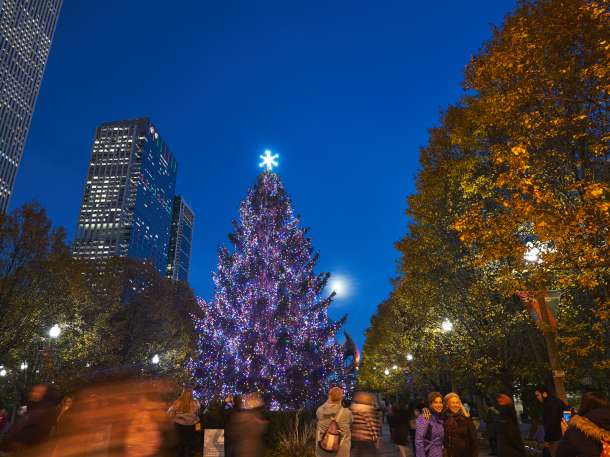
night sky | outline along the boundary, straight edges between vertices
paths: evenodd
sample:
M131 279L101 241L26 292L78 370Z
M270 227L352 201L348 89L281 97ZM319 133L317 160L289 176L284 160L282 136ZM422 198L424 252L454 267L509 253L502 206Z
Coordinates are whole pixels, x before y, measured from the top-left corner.
M395 276L398 254L393 245L406 231L405 198L413 192L419 148L427 142L427 130L438 123L440 111L460 97L464 66L515 4L515 0L369 1L196 1L170 2L153 0L65 0L12 198L11 208L36 199L46 208L55 224L65 226L71 239L76 224L94 132L100 122L149 116L178 160L178 192L184 195L196 213L190 283L200 297L209 298L212 292L211 272L216 266L216 247L225 243L239 204L259 173L258 158L267 147L281 156L278 171L321 256L318 269L342 276L350 285L348 293L337 299L331 311L333 318L348 313L347 329L361 345L370 316L390 291L390 279Z

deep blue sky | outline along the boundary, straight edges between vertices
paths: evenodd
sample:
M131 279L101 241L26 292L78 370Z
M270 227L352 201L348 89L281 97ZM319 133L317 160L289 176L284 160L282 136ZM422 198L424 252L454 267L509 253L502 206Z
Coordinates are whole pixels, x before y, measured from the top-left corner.
M304 225L310 227L314 245L321 253L318 270L349 276L353 294L337 301L330 313L335 317L348 312L347 328L360 344L377 304L388 295L398 255L393 245L406 231L405 198L413 191L419 148L427 142L427 129L437 124L440 110L459 98L464 66L514 5L515 0L363 1L188 1L171 3L159 0L65 0L11 204L12 208L35 199L46 207L55 224L66 226L71 238L76 222L95 128L100 122L143 116L151 118L179 161L178 190L191 204L197 215L190 281L197 294L208 299L212 293L211 272L215 267L217 245L225 243L239 204L258 174L258 157L266 147L281 155L279 172Z

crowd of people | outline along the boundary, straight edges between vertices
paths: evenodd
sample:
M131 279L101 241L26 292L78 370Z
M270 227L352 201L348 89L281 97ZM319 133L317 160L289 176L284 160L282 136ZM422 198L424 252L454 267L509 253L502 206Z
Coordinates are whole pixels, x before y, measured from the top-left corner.
M0 430L4 432L0 447L0 453L22 457L42 455L52 457L105 455L109 457L179 456L192 457L199 454L202 411L191 386L185 385L179 397L168 405L167 396L173 386L161 380L142 380L127 379L97 385L62 398L52 385L37 385L30 391L26 406L21 408L15 420L11 422L6 411L0 410ZM332 387L328 393L328 399L316 410L315 457L374 457L380 453L383 421L387 418L392 440L400 457L479 457L480 436L467 404L463 403L458 394L433 392L428 395L427 404L400 402L386 406L377 394L357 390L348 402L341 387ZM536 388L536 398L542 405L542 423L544 431L543 457L610 457L610 405L606 396L596 392L586 392L582 397L577 413L542 385ZM262 457L264 453L264 437L269 424L264 413L265 402L258 392L225 399L225 456L230 457ZM499 393L484 420L489 441L489 454L501 457L526 457L526 452L512 398L508 393Z

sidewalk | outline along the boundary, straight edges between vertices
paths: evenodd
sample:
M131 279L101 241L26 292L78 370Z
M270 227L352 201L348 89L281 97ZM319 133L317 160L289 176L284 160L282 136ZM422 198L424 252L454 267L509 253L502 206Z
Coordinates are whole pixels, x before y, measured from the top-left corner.
M390 431L387 422L383 424L382 437L382 443L381 447L378 452L378 457L398 457L398 450L396 446L392 442L390 435Z

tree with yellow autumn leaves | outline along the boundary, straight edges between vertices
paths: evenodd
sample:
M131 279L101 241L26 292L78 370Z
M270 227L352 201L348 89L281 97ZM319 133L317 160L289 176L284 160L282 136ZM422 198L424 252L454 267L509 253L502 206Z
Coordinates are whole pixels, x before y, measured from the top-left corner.
M603 388L610 376L610 309L608 302L610 203L609 177L610 7L608 0L540 0L521 2L467 66L464 85L467 92L457 105L448 108L439 127L431 130L428 146L421 151L416 193L408 199L409 231L397 246L402 255L400 277L389 300L380 307L367 334L361 380L367 386L377 379L380 356L389 357L379 333L393 336L393 356L397 361L408 352L414 355L411 364L402 364L416 385L439 385L444 370L451 367L451 383L476 391L499 387L512 388L548 377L548 366L541 334L516 295L518 291L560 290L563 297L556 311L560 354L570 388L593 383ZM438 326L446 318L455 324L452 332L444 335ZM391 389L390 377L382 388ZM535 249L535 260L527 257Z

